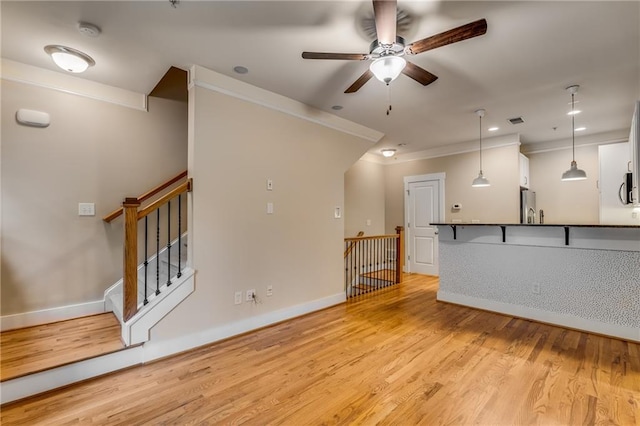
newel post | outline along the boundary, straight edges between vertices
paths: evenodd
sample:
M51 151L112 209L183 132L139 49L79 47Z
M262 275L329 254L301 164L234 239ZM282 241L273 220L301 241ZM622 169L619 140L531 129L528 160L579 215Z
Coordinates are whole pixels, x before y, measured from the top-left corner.
M397 226L395 229L398 236L396 240L396 283L400 283L403 281L404 259L404 226Z
M137 198L127 198L123 201L124 225L124 242L123 285L123 318L126 322L137 313L137 264L138 248L137 250L138 236L137 226L138 224L138 208L141 204Z

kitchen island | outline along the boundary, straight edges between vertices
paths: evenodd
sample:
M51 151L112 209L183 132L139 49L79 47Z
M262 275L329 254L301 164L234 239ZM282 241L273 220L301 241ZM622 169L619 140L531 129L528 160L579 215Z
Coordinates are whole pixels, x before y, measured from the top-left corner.
M438 300L501 313L557 325L620 338L640 342L640 226L627 225L515 224L485 224L437 223L439 238L440 285L437 295Z

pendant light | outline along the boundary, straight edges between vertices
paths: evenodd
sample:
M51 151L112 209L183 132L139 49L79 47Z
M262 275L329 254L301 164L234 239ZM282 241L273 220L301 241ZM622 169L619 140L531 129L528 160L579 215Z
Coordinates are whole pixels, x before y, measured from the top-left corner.
M575 159L575 102L574 98L579 88L579 85L571 85L565 89L571 94L571 106L572 136L572 161L569 170L565 171L562 175L562 181L569 181L584 180L587 178L585 170L578 169Z
M479 175L474 179L472 183L472 187L486 187L490 186L489 180L483 175L482 166L482 118L485 113L485 109L480 109L475 111L479 118L479 133L480 135L479 140L480 144L479 146L480 166Z

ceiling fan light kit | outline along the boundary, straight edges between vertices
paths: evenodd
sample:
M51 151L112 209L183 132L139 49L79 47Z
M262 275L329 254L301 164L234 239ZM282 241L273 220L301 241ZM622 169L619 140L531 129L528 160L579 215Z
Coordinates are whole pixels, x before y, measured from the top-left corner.
M396 150L394 149L382 149L381 152L383 156L389 158L387 157L392 157L396 152Z
M433 83L438 77L424 69L406 60L403 56L414 55L485 34L487 29L487 23L484 18L459 27L407 44L402 37L397 36L397 0L373 0L373 6L377 40L372 41L368 54L356 53L338 53L302 52L302 58L307 59L357 60L372 60L373 62L367 70L350 86L346 89L344 93L353 93L357 91L374 76L387 85L402 73L424 86Z
M370 70L378 80L387 84L387 85L398 77L406 66L406 60L400 56L389 55L381 57L373 61L370 66Z
M585 180L587 176L585 171L578 168L575 159L575 113L571 114L572 130L572 161L569 169L562 174L561 181L570 181ZM565 89L571 94L571 111L575 111L575 95L578 91L580 85L571 85Z

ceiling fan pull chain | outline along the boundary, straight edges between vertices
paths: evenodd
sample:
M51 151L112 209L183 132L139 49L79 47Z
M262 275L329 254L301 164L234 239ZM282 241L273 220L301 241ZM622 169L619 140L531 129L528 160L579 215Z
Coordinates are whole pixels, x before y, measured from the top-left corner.
M390 115L390 111L392 110L391 99L391 88L390 84L387 83L388 107L386 114L387 116Z

